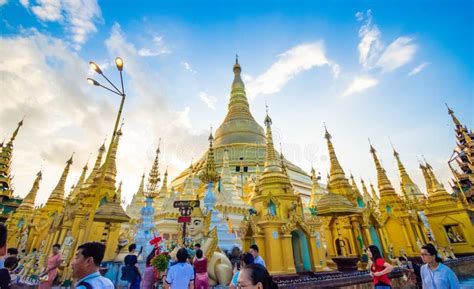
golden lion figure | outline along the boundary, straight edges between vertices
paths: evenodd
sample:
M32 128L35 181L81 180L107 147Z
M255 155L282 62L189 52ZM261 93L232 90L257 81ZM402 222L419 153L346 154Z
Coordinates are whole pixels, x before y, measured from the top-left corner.
M217 247L218 241L217 232L217 228L214 228L209 232L211 218L211 214L209 211L205 216L199 207L194 209L191 218L191 222L188 227L188 234L194 244L198 243L201 245L201 249L208 260L208 267L209 283L212 287L217 284L224 285L228 285L232 278L232 266L230 261L226 255L220 251L221 250Z

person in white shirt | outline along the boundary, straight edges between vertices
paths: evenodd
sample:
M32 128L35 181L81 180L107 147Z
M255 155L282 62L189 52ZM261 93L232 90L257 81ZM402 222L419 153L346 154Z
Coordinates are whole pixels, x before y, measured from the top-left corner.
M257 245L255 244L254 244L250 246L250 248L249 253L253 255L254 259L254 263L257 264L262 265L260 266L266 267L265 262L261 256L259 254L259 249Z
M89 242L83 244L78 247L75 257L71 265L72 267L72 275L73 279L78 280L76 284L76 289L113 289L115 288L111 280L104 277L98 272L105 253L105 245L98 242Z

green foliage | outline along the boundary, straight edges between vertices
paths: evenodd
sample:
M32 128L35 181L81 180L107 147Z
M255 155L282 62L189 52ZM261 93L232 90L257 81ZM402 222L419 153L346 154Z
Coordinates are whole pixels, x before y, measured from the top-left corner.
M167 253L163 253L155 257L151 260L151 265L155 268L156 268L158 272L162 272L166 271L168 267L169 261L171 258Z

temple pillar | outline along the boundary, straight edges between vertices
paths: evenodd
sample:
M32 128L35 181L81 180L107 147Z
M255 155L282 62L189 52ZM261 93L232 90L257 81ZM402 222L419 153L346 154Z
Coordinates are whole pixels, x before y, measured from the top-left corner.
M62 228L61 232L59 236L59 240L58 238L57 243L62 244L66 235L68 228Z
M323 263L321 259L319 247L318 249L317 245L318 241L316 235L316 233L312 234L314 235L310 235L309 241L310 249L310 253L312 264L312 270L317 272L322 271L323 271Z
M295 261L293 255L292 237L291 233L289 234L280 235L282 240L282 256L286 256L280 260L283 260L283 271L285 271L285 273L294 273L296 272L295 265Z
M367 247L372 244L373 244L373 242L370 232L368 228L368 226L363 226L363 230L365 234L366 238L363 240L366 240L365 245Z
M407 252L408 256L412 256L410 257L416 256L414 249L410 241L409 234L408 236L408 231L412 231L411 230L407 230L406 224L407 220L408 219L404 218L404 221L401 227L402 227L402 232L404 236L407 247ZM398 252L393 252L394 254L398 254Z

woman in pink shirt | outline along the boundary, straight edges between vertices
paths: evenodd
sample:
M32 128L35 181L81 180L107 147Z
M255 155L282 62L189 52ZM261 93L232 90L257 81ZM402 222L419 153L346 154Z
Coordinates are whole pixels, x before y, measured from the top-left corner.
M40 275L43 276L47 275L47 280L43 282L40 283L38 288L41 289L48 289L52 288L53 283L58 273L58 268L60 265L62 261L62 256L59 251L60 249L60 245L58 244L54 244L56 245L53 245L52 255L48 258L46 270Z
M209 280L207 270L207 259L204 255L203 257L203 252L201 249L197 249L199 250L196 250L196 256L193 262L193 264L196 276L195 279L195 289L208 289L209 287Z

